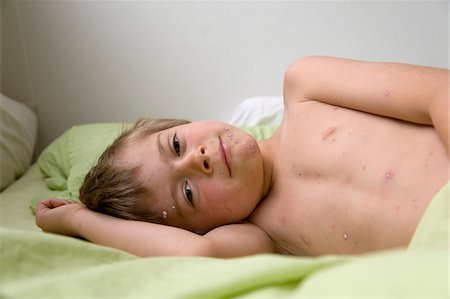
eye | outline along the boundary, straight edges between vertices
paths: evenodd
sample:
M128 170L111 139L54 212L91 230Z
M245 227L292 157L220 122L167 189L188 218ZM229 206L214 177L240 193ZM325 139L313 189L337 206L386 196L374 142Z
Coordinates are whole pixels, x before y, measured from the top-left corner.
M190 205L193 205L193 195L191 187L187 181L186 180L184 187L184 193L186 198L189 202Z
M180 156L180 143L178 138L176 134L176 132L174 136L173 135L172 144L173 148L177 156Z

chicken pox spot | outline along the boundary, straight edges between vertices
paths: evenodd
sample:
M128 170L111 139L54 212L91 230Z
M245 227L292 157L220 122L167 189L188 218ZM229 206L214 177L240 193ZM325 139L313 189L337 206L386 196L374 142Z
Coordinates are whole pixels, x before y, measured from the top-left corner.
M336 127L331 127L329 128L328 128L325 132L322 137L323 142L324 141L326 140L334 134L336 133L337 129Z
M389 171L385 173L385 180L388 181L395 179L393 178L395 177L393 172L391 171Z
M391 91L389 90L385 90L383 93L383 94L385 97L389 97L391 95Z
M308 246L312 245L311 244L311 242L310 240L307 236L303 236L302 234L301 238L304 243Z
M168 215L167 211L163 210L162 213L163 218L166 219Z

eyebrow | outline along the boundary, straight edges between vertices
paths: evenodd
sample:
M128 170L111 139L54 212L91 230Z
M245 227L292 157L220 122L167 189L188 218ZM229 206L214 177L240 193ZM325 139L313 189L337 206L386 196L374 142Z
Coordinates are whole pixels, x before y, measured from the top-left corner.
M185 219L183 212L180 208L179 203L179 197L177 194L176 188L170 187L169 187L172 200L173 200L173 206L172 204L171 209L173 212L174 210L178 217L180 217L181 219Z
M172 198L173 202L174 209L178 216L180 216L183 220L184 218L183 214L178 205L178 198L176 190L171 186L169 186L171 198ZM161 133L158 133L157 136L157 141L156 141L158 149L160 154L160 158L162 158L162 156L165 152L164 146L162 145L161 138Z
M165 150L162 144L161 139L161 133L158 133L157 136L157 146L160 154L160 158L161 156L165 151Z

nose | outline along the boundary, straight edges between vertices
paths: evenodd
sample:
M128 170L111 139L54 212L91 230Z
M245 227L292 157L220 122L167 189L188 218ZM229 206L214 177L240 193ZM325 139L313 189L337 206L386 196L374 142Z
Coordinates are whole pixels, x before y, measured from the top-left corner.
M182 168L188 171L199 171L205 174L211 174L213 170L210 162L210 158L207 153L207 148L204 146L199 146L194 150L186 155L185 158L181 160Z

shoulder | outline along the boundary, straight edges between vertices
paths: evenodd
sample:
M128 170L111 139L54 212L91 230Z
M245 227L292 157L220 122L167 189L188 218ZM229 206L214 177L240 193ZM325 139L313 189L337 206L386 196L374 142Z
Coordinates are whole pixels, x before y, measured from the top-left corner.
M221 226L212 230L203 236L210 242L211 256L220 257L233 257L250 255L264 253L269 253L274 252L274 246L272 241L268 235L259 227L251 223L242 223L238 224L233 224Z

